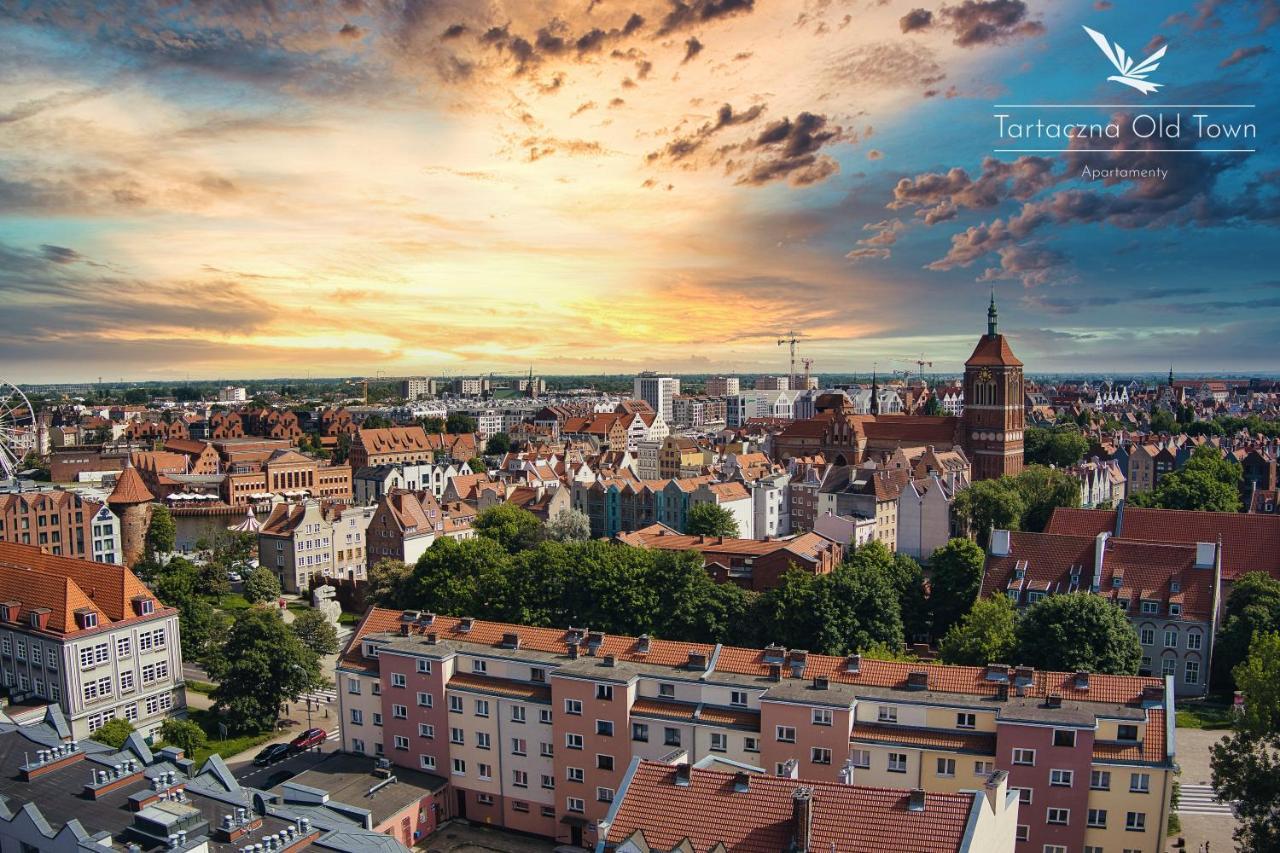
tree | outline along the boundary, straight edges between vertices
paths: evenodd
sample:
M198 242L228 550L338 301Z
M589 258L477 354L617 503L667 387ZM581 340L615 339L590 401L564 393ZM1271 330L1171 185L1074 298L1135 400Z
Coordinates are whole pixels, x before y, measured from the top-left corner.
M985 560L985 551L971 540L956 538L934 550L928 561L930 577L930 591L929 602L932 612L932 625L934 636L943 636L973 605L979 593Z
M847 564L872 566L887 577L894 590L904 626L904 641L912 642L921 637L927 637L930 623L923 570L917 561L904 554L893 554L881 541L873 540L849 554L846 560Z
M693 535L736 537L740 535L738 522L731 512L717 504L708 502L695 505L688 510L684 532Z
M1224 458L1219 450L1207 444L1197 448L1183 468L1165 475L1154 490L1133 495L1132 505L1172 509L1197 510L1224 512L1239 512L1241 508L1240 487L1244 476L1240 462Z
M1103 597L1084 591L1047 596L1026 610L1019 620L1017 628L1019 663L1053 671L1083 671L1119 675L1136 675L1142 655L1137 632L1121 610Z
M958 522L967 530L974 534L980 546L987 547L991 529L1004 529L1017 530L1026 508L1025 502L1020 493L1012 484L1012 478L1003 477L997 480L981 480L973 483L956 494L953 505L953 511Z
M953 625L943 638L940 645L942 661L948 664L981 666L992 662L1009 662L1017 646L1016 629L1016 614L1012 603L1006 596L997 595L978 600L964 617Z
M443 418L431 416L433 417L423 417L418 419L418 423L424 430L427 434L442 434L446 432L446 422Z
M1089 450L1089 440L1076 428L1046 428L1030 427L1024 433L1024 453L1026 464L1033 465L1055 466L1061 468L1078 464Z
M500 503L485 509L476 516L473 527L479 535L495 541L511 554L534 546L541 538L544 529L538 518L528 511L509 503Z
M275 574L265 567L258 567L250 571L244 579L243 586L243 594L246 601L252 604L276 600L280 595L281 590L278 578Z
M125 392L123 398L125 403L130 404L139 404L146 403L151 397L150 393L145 388L132 388Z
M445 428L447 433L451 434L474 433L478 430L477 422L474 418L455 412L448 415L445 421Z
M401 561L389 558L382 558L368 570L368 582L365 598L370 604L391 609L407 609L411 604L405 597L408 583L414 568Z
M1174 415L1164 409L1156 409L1151 412L1149 420L1149 427L1151 432L1171 434L1178 432L1178 426Z
M510 436L504 432L499 432L489 437L486 443L485 452L486 455L497 456L503 455L510 451L512 444Z
M172 552L175 548L176 540L176 525L168 508L162 504L154 504L151 509L151 515L145 539L145 550L148 561L153 560L157 554Z
M940 416L945 414L941 403L935 393L931 394L924 404L921 410L921 414L928 416Z
M448 537L436 540L418 559L409 582L408 600L416 607L441 613L493 618L496 607L507 600L508 573L510 561L509 553L495 540L486 536L478 536L472 539L459 540Z
M555 541L563 542L568 541L584 541L591 538L590 521L589 516L581 510L563 509L553 518L548 520L544 525L546 538Z
M839 565L830 575L816 575L796 569L786 572L779 586L762 594L759 611L762 639L795 648L802 648L822 654L841 655L880 645L899 646L902 638L902 622L895 589L887 572L873 560Z
M1212 682L1217 690L1228 689L1232 672L1248 655L1252 639L1257 633L1280 631L1280 582L1265 572L1250 572L1237 579L1225 605L1222 622L1213 650L1213 667Z
M478 474L487 472L487 467L484 461L481 457L477 456L470 459L467 464L472 473Z
M196 723L190 720L170 718L163 721L160 727L160 737L167 744L179 747L183 750L187 758L192 758L196 752L207 744L207 736L203 729Z
M113 718L105 723L93 733L92 739L117 749L122 748L126 740L135 730L134 726L127 720L123 718Z
M1029 466L1014 478L1014 486L1023 500L1024 509L1018 525L1018 529L1041 533L1047 525L1054 509L1058 507L1078 508L1081 502L1080 482L1066 472L1041 466Z
M273 727L283 704L322 684L318 658L284 623L278 611L273 608L250 608L240 612L229 633L223 654L209 672L219 682L212 695L215 712L222 715L232 730L238 732L259 732Z
M317 655L324 656L336 654L340 648L335 626L319 610L307 610L297 614L289 627L302 643Z
M1213 785L1221 802L1236 802L1236 813L1239 823L1234 836L1241 850L1280 850L1280 634L1265 631L1254 636L1246 659L1236 666L1233 676L1245 696L1244 711L1236 717L1231 734L1211 747L1211 768Z

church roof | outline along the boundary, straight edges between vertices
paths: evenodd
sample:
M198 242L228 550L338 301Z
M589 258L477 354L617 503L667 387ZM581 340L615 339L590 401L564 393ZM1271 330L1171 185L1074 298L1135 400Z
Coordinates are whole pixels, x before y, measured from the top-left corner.
M981 336L971 356L966 362L966 366L1020 366L1024 364L1013 354L1005 336L998 334Z

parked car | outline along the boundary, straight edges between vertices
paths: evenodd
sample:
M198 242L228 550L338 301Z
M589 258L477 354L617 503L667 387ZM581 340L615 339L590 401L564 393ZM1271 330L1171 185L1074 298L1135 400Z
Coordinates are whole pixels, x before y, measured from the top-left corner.
M266 747L257 754L253 760L253 765L259 767L266 766L281 760L290 755L293 751L290 744L279 743L270 745Z
M314 747L319 746L326 742L328 734L324 729L318 728L310 728L301 733L291 741L290 746L297 751L302 751Z

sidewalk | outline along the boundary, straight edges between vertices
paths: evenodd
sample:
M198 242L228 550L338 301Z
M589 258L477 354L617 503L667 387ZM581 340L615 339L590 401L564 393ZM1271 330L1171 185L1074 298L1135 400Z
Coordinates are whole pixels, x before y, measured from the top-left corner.
M1236 849L1232 835L1238 825L1234 815L1218 813L1198 813L1218 811L1216 802L1207 799L1211 789L1210 747L1229 733L1227 731L1178 728L1176 732L1177 760L1182 772L1178 779L1183 792L1180 816L1182 830L1169 839L1168 850L1183 853L1195 853L1207 840L1213 851L1230 851ZM1185 846L1180 848L1172 846L1179 837L1185 839Z

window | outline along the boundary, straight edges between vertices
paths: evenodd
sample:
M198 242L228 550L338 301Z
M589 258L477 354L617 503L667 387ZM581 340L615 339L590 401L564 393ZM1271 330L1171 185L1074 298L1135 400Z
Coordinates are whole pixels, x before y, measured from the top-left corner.
M489 700L475 700L475 716L485 718L489 717Z
M1176 670L1176 659L1170 657L1162 659L1162 676L1166 676L1173 675Z
M596 700L612 701L613 697L613 689L612 685L596 684L595 694Z
M1018 795L1018 800L1021 805L1028 805L1032 803L1033 793L1033 789L1029 788L1011 788L1010 791L1015 791Z
M472 662L472 673L485 674L487 671L487 662L483 660L473 659Z
M476 732L476 744L478 749L489 750L491 747L491 735L487 732Z
M1074 772L1070 770L1056 769L1051 769L1050 781L1050 785L1056 787L1072 787Z
M1017 765L1035 766L1035 749L1015 748L1012 752L1012 764Z
M463 700L461 696L455 695L451 695L448 697L449 701L449 711L452 713L463 713Z
M796 731L794 727L784 726L778 725L775 730L775 739L780 742L793 743L796 741Z
M566 779L570 782L580 783L584 781L585 776L584 775L585 771L581 768L569 767L566 770Z
M1145 832L1146 814L1141 812L1128 812L1126 815L1126 830L1136 832Z
M363 713L361 709L351 709L351 723L357 725L363 725Z
M831 750L827 748L815 747L811 749L811 754L810 759L813 764L829 765L831 762Z
M1164 648L1177 648L1178 631L1175 629L1166 629L1164 632Z
M566 802L568 812L575 813L583 813L585 809L585 805L583 800L579 798L569 797Z
M612 788L604 787L597 787L596 792L596 797L599 802L611 803L613 801L615 793Z
M1105 828L1107 821L1107 810L1101 809L1089 808L1087 816L1087 826L1093 828Z
M392 686L395 688L405 688L407 685L407 681L406 676L402 673L392 673Z
M131 638L126 636L117 638L117 656L121 658L131 656Z
M512 783L515 787L528 788L528 775L527 771L519 770L512 770Z
M878 721L883 722L897 722L897 708L892 706L878 706Z
M904 753L896 753L890 752L887 757L887 768L888 772L903 773L907 773L907 755Z
M674 684L668 683L660 683L658 695L662 698L674 698L675 692Z
M408 750L409 746L409 741L407 737L396 735L394 738L394 748L398 750Z
M120 674L120 689L121 693L133 690L134 686L134 673L130 670L126 670Z
M393 704L393 718L398 719L407 719L407 707L399 704Z
M860 768L865 769L870 767L870 761L871 755L869 750L863 749L853 749L851 752L851 757L855 768Z
M815 725L828 726L832 726L832 712L828 709L812 709L812 723Z
M460 745L465 743L465 733L463 729L459 727L450 727L450 742L453 744L458 744Z
M583 737L579 734L568 733L566 736L566 747L570 749L579 750L583 749Z
M491 765L484 763L479 763L477 766L478 774L478 778L482 780L489 780L492 778L491 769L492 771Z
M1171 603L1169 606L1169 615L1172 617L1179 617L1181 614L1181 605L1176 603Z
M1150 775L1146 773L1132 773L1130 783L1130 791L1137 793L1148 793L1150 788Z
M511 738L511 750L514 755L522 756L527 754L527 741L523 738Z
M423 723L419 723L418 728L419 736L423 738L430 739L434 739L434 725Z
M632 723L632 738L634 741L647 742L649 737L649 728L647 724L639 723Z
M429 708L433 707L433 702L431 694L424 692L417 692L417 706Z
M431 661L422 659L418 659L416 662L416 669L419 674L431 674Z
M1095 770L1091 772L1090 787L1093 790L1110 790L1111 780L1111 773L1108 771Z
M541 774L541 787L544 789L554 789L555 785L555 781L553 776L548 774Z
M465 775L466 769L466 765L465 760L458 758L454 758L452 761L452 773L455 775Z
M723 733L711 733L711 739L710 750L713 752L726 752L728 743L727 735Z
M612 721L602 720L596 720L596 734L600 736L612 737L614 733L614 725Z
M1047 809L1046 818L1047 823L1053 825L1068 825L1069 821L1069 809L1051 807Z
M1186 646L1188 650L1200 650L1202 646L1202 634L1196 631L1192 631L1186 635Z
M1147 646L1154 644L1155 640L1155 632L1153 628L1145 627L1141 629L1140 636L1140 641L1142 645Z
M956 727L963 729L972 729L976 728L976 714L965 712L956 714Z
M512 722L521 723L526 723L526 708L522 705L513 705L511 708L511 718Z
M1076 741L1076 732L1073 730L1054 730L1053 735L1053 745L1056 747L1067 747L1074 748Z
M347 687L348 689L348 693L354 695L358 695L361 693L359 681L355 678L349 678Z
M759 738L752 736L745 736L743 743L743 748L745 752L753 753L757 753L760 751Z
M372 716L372 724L375 726L383 726L383 715L378 712L374 712Z
M614 761L613 756L609 755L597 754L596 759L596 765L598 770L612 771L614 768Z
M1183 684L1199 684L1199 661L1187 661L1183 667Z
M730 704L735 706L744 707L747 705L747 693L744 691L732 691L731 694Z
M534 682L544 683L546 680L546 670L539 667L531 667L530 672L530 680Z
M552 757L554 753L554 748L552 743L548 742L540 742L540 755L543 757Z
M566 714L575 715L582 715L582 703L580 700L572 699L567 699L564 701Z
M151 650L153 644L151 634L148 632L141 632L138 637L138 646L140 652L147 652Z
M1029 837L1029 825L1020 825L1022 824L1016 826L1015 838L1019 841L1026 841Z
M1157 614L1159 611L1159 603L1154 601L1142 600L1141 603L1141 613L1146 615Z
M955 760L950 758L938 758L936 761L936 772L939 777L954 777L956 768Z
M983 777L989 776L993 772L994 766L993 761L987 761L979 760L974 762L974 776Z
M1119 725L1117 729L1117 739L1124 741L1136 741L1138 738L1138 727L1135 725Z
M1043 848L1043 853L1067 853L1067 847L1063 845L1046 844Z
M669 727L664 727L664 745L671 746L681 746L681 734L679 728Z

